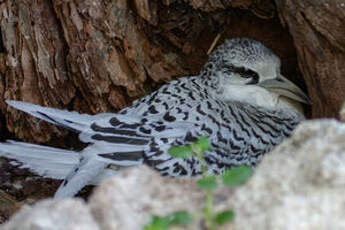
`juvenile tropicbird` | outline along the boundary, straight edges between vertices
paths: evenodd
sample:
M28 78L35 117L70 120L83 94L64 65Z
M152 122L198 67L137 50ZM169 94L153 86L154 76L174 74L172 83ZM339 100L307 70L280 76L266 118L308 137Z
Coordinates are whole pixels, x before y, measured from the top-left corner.
M262 156L289 135L295 127L304 117L296 104L309 102L308 97L296 86L280 74L280 59L259 42L243 38L228 40L213 52L199 75L180 78L165 85L158 90L134 102L117 113L105 113L90 115L44 107L17 101L6 101L9 105L41 119L78 132L80 140L91 144L79 152L13 141L0 144L0 156L11 158L22 163L21 168L27 168L42 176L64 180L54 196L58 198L73 196L85 185L97 182L114 173L110 166L130 166L146 163L159 171L162 175L179 176L191 176L201 173L199 160L192 158L188 160L171 157L167 152L171 146L190 143L201 136L209 136L212 148L206 152L205 160L211 173L219 173L231 166L244 164L253 166L258 163Z

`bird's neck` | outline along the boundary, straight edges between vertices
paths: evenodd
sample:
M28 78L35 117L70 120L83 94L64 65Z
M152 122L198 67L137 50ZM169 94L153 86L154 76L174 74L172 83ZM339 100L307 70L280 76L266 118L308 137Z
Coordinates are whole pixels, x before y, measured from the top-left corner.
M209 88L215 89L219 88L220 82L220 78L214 76L218 73L217 72L215 69L216 68L212 63L204 66L204 67L201 71L198 77L198 79L202 85L204 85Z
M264 88L254 85L250 86L246 85L247 86L237 85L228 85L226 86L220 86L220 90L219 90L213 95L217 98L228 103L234 102L234 101L251 105L251 106L260 107L270 111L279 111L283 110L296 115L304 117L303 108L300 103L278 95L269 91Z
M304 118L305 118L305 110L302 103L299 102L286 97L280 97L279 99L280 107L283 108L289 108L294 110L298 113Z
M237 85L226 85L220 81L220 78L214 76L218 73L213 70L214 66L209 66L208 68L204 68L199 75L198 79L202 85L211 90L210 92L217 98L223 101L232 103L234 101L248 104L254 106L258 107L258 106L272 111L277 110L277 111L281 110L288 111L304 118L305 117L304 110L302 104L298 102L285 97L283 97L271 92L264 88L254 85L250 86L246 85L245 86Z

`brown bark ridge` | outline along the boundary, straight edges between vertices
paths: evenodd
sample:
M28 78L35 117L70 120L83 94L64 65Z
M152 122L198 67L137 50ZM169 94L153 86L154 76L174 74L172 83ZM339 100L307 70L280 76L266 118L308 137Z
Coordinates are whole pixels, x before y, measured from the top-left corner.
M2 40L0 48L0 94L2 99L10 99L21 100L52 107L75 110L81 112L94 113L116 111L127 105L134 99L144 95L175 77L197 74L207 57L206 52L217 34L222 33L222 39L240 36L252 37L263 42L279 54L285 63L290 63L287 73L302 83L300 76L294 68L295 56L293 49L289 50L283 47L291 47L292 42L287 32L283 30L275 16L274 6L270 0L230 0L215 1L203 0L199 1L165 0L128 0L107 1L79 0L63 1L43 1L17 0L15 1L3 1L0 6L0 17ZM0 109L5 118L5 127L19 139L47 142L53 137L66 136L65 131L33 118L6 106L4 100L0 100ZM277 42L275 30L284 33L278 37L284 41Z
M312 111L313 117L337 117L340 109L345 97L345 64L345 2L342 0L276 0L277 6L282 23L287 25L293 37L298 56L299 67L303 74L307 85L308 90L313 102Z
M58 106L67 104L71 99L75 93L75 89L69 77L65 60L67 46L64 40L60 29L56 17L52 17L54 11L51 5L48 1L7 1L1 3L0 7L1 13L1 31L4 49L1 57L5 63L0 71L4 78L2 81L2 98L28 101L39 104ZM22 119L24 115L11 109L7 109L2 99L0 106L7 119L7 126L10 131L16 133L19 138L30 138L35 135L39 141L47 140L44 133L40 135L40 131L48 127L45 123L35 122L29 123ZM52 132L50 127L46 132Z

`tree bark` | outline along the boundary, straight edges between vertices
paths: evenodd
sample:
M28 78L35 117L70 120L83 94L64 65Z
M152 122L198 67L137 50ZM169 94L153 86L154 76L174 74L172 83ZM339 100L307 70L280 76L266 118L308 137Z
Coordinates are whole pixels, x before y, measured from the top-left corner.
M206 53L217 34L222 33L222 39L240 36L247 36L260 40L269 46L282 57L284 72L292 77L302 85L303 81L295 67L296 60L291 38L278 23L274 6L270 0L228 0L218 1L137 0L129 1L125 0L109 1L78 0L68 1L17 0L2 2L0 8L1 31L3 40L0 59L0 71L2 78L0 84L0 98L26 101L42 105L91 113L116 111L127 105L134 99L144 95L175 77L197 74L207 57ZM19 139L47 142L53 137L66 136L66 131L62 130L10 108L1 99L0 108L5 118L5 127ZM277 40L275 31L282 33Z
M345 36L345 2L342 0L276 0L277 7L282 23L288 27L294 39L294 43L297 51L299 67L302 72L306 82L308 90L313 102L312 111L313 117L337 117L345 97Z

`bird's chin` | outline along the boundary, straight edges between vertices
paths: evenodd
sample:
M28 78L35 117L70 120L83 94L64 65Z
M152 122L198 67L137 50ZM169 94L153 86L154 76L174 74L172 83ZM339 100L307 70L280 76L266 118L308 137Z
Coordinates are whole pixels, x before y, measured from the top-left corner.
M299 103L308 104L310 103L308 98L307 97L303 95L299 95L298 93L293 92L288 89L282 88L268 88L269 91L278 95L283 98L285 98Z
M303 102L300 102L284 96L280 96L279 99L279 103L278 103L281 108L282 106L292 108L296 110L304 117L305 117L304 114L305 110L305 106Z
M235 101L252 105L253 106L257 106L269 109L275 109L277 106L279 94L273 93L266 89L262 87L255 85L228 85L223 88L222 94L217 96L222 100L231 103Z

